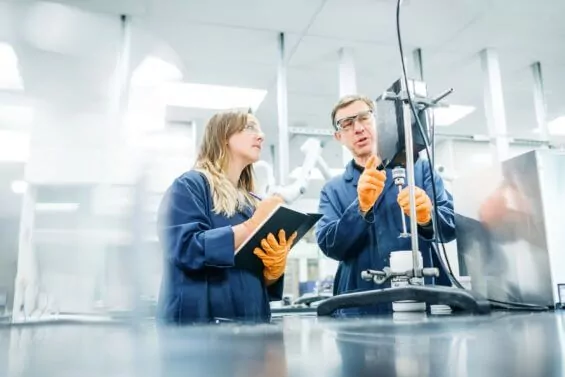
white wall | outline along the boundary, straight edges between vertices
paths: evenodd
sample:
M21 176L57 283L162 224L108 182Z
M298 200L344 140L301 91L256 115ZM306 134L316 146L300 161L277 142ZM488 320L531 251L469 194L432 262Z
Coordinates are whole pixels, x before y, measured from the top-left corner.
M486 142L482 142L461 140L445 140L437 143L435 152L436 166L444 165L449 175L464 175L482 168L492 165L493 159L490 145ZM511 145L509 149L510 154L509 158L536 149L531 146Z

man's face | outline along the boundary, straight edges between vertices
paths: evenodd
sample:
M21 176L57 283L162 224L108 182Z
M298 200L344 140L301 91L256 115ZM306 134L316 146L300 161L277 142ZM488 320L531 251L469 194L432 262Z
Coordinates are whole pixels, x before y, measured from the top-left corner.
M376 137L375 122L373 114L369 107L365 102L358 100L345 107L340 109L336 112L335 119L338 129L335 134L335 138L351 151L355 157L365 157L376 153Z

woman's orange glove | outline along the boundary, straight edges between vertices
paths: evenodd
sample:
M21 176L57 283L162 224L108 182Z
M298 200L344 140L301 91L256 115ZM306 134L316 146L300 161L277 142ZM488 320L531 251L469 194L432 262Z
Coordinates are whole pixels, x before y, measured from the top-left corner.
M431 200L428 196L425 191L418 187L415 187L415 197L416 217L418 225L424 225L429 224L432 218L432 204ZM408 216L410 215L409 194L409 188L405 187L399 194L397 198L397 202L402 209L404 213Z
M359 204L359 207L362 212L368 212L373 206L384 189L386 178L386 173L383 171L376 170L377 162L376 158L373 154L366 163L364 170L359 179L357 188Z
M261 248L254 248L254 254L260 258L264 265L264 278L268 281L277 281L283 274L286 267L287 256L297 235L295 231L287 241L285 231L281 229L279 232L277 241L271 232L266 238L261 241Z

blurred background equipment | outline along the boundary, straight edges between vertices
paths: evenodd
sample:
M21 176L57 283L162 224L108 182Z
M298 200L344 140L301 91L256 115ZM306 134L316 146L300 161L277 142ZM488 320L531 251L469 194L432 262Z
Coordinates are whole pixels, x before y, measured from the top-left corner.
M565 280L565 255L563 251L565 243L565 234L562 229L565 222L565 207L561 201L565 190L565 174L563 170L565 155L545 150L531 152L512 158L492 167L456 180L453 192L458 214L456 221L457 231L457 244L461 274L470 276L473 290L498 301L529 303L553 307L561 307L563 296L560 288Z

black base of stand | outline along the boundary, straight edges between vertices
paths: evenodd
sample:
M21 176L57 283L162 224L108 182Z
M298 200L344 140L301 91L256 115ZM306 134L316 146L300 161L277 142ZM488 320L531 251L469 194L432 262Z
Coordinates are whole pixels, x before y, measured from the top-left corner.
M484 298L480 297L472 291L458 288L438 286L407 286L403 287L387 288L380 290L375 290L338 295L322 301L317 308L317 316L331 316L335 311L339 309L361 307L406 300L411 300L419 302L423 302L433 305L448 305L455 311L460 311L469 312L475 314L489 314L491 310L491 304Z

